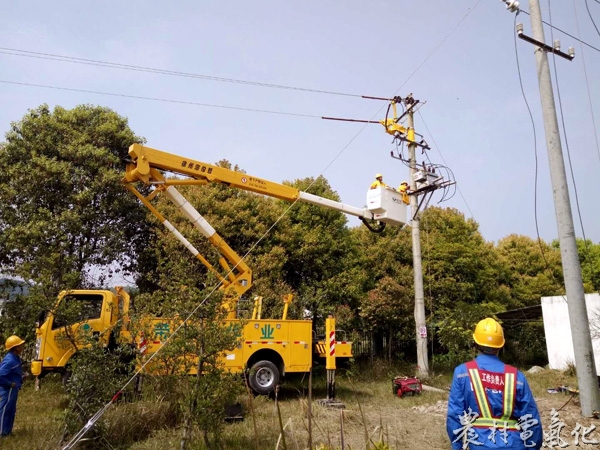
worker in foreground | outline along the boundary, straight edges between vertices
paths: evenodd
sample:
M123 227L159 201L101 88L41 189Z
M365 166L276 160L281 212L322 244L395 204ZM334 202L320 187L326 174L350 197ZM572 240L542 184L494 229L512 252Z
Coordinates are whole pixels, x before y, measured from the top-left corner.
M477 324L473 337L480 354L474 360L458 366L455 370L448 401L447 424L447 432L454 450L463 449L503 449L507 450L528 449L540 449L543 442L542 426L537 406L524 374L513 367L505 364L498 358L498 353L505 343L503 329L497 321L491 318L486 318Z
M387 186L383 181L383 175L379 173L378 172L375 176L375 182L374 180L370 186L370 189L375 189L379 187L387 187Z
M5 437L11 434L16 413L17 397L23 381L22 364L21 355L23 351L25 341L16 335L12 335L6 341L5 346L8 352L0 364L0 437Z

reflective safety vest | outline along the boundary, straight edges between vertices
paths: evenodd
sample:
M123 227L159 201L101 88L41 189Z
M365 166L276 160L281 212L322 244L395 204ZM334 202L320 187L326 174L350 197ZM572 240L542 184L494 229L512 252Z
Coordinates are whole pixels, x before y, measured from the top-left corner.
M479 409L480 413L479 417L473 421L473 427L480 428L488 428L492 427L501 429L514 430L520 430L517 421L511 418L514 406L516 391L517 369L506 364L504 373L500 373L484 371L480 371L476 361L469 361L466 365ZM503 392L503 398L502 415L499 417L493 416L492 411L485 390L486 386L489 389L494 389Z

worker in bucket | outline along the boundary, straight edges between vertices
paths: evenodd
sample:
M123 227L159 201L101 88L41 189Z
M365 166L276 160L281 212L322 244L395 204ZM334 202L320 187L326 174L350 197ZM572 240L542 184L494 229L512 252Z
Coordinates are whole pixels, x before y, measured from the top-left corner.
M446 426L453 450L464 449L541 449L543 442L542 426L537 406L524 374L513 367L505 364L498 358L498 354L505 343L503 329L497 321L491 318L486 318L477 323L473 338L479 353L474 360L458 366L455 370L449 397Z
M402 199L405 204L409 204L409 199L408 194L409 186L407 181L402 181L398 189L402 197Z
M0 364L0 436L5 437L11 434L16 413L16 408L18 393L21 387L24 377L22 371L22 364L21 355L23 351L25 341L16 335L12 335L6 341L5 346L8 352Z
M387 187L387 186L383 181L383 175L379 173L378 172L375 176L375 181L370 185L370 189L375 189L379 187Z

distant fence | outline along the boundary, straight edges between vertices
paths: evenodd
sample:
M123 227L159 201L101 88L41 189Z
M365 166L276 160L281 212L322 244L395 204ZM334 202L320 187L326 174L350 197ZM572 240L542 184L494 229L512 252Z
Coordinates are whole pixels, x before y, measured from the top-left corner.
M347 333L343 330L336 330L336 340L341 341L352 341L352 351L355 358L361 359L377 357L387 358L388 352L388 337L377 333L369 332L351 332ZM392 360L401 358L404 354L401 343L397 340L393 340L391 352ZM318 327L316 331L317 335L320 339L324 339L325 334L324 327Z

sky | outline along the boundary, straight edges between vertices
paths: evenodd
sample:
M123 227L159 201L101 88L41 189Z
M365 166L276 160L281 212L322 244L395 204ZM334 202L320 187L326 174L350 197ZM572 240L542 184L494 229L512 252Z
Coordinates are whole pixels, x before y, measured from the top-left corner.
M446 165L453 171L460 192L439 206L454 207L478 222L485 240L496 241L512 233L536 237L535 203L541 239L549 241L558 237L533 49L533 45L518 39L516 43L524 92L531 108L537 137L537 191L535 187L536 155L532 123L521 92L515 54L514 17L499 0L358 1L252 2L232 0L227 2L193 1L167 2L132 0L125 2L75 2L0 2L0 140L12 123L40 104L70 108L82 103L106 106L127 118L135 134L145 137L149 146L212 164L225 158L253 175L276 182L323 175L345 203L362 207L375 173L381 172L388 183L395 186L408 177L408 169L389 155L394 146L381 125L320 120L321 116L379 120L385 117L386 102L357 97L361 95L385 97L412 95L425 103L415 116L415 128L433 148L427 153L432 162ZM600 152L594 131L600 129L600 52L554 30L563 50L572 45L577 53L573 61L549 57L557 102L555 61L566 132L561 131L565 159L568 146L586 238L600 243ZM600 38L586 10L585 0L541 2L544 20L599 49ZM205 77L176 76L51 60L39 53L195 74ZM571 180L570 191L577 236L583 236ZM590 0L588 6L596 24L600 26L600 4ZM532 35L529 16L521 12L516 20L524 25L525 34ZM300 88L304 90L268 87L247 82ZM219 82L209 77L233 79L245 82ZM546 41L551 42L551 28L545 27ZM430 204L436 205L441 195L436 194ZM359 225L358 219L350 218L349 225Z

